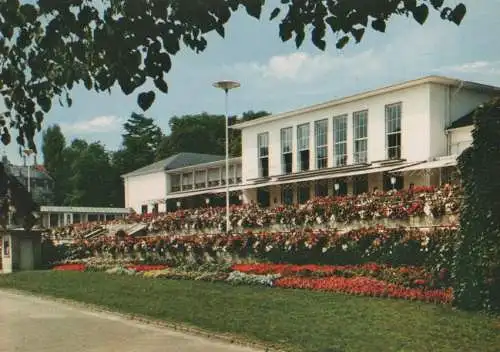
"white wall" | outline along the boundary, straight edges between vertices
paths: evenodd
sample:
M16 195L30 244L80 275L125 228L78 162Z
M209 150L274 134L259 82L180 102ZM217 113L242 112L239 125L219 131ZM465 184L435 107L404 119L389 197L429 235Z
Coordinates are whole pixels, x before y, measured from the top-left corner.
M465 127L465 130L459 129L451 133L449 141L445 138L443 140L443 132L452 122L457 120L474 110L477 106L490 100L493 96L492 94L480 93L469 89L461 88L453 88L442 85L433 84L430 91L430 137L430 156L434 157L447 155L448 151L448 147L447 143L450 143L450 154L459 154L470 145L472 138L470 134L471 127Z
M429 132L430 119L429 115L430 95L430 85L427 84L336 106L325 109L245 128L242 132L242 158L244 167L243 183L250 179L258 178L257 135L264 132L269 132L269 140L270 176L281 174L281 153L280 132L281 128L293 126L293 163L293 171L297 170L296 136L297 136L296 126L305 123L310 122L310 162L311 168L315 168L315 159L314 122L328 117L329 125L328 141L329 145L328 156L328 165L333 167L333 147L332 118L344 114L348 114L348 137L347 141L348 157L348 165L353 163L353 126L352 113L358 111L368 109L368 161L371 162L386 159L385 143L385 105L394 103L402 102L402 157L410 161L419 161L427 159L430 151ZM442 134L445 139L443 127Z
M151 206L150 201L158 199L165 199L166 195L166 175L164 171L136 176L130 176L125 178L125 186L126 202L125 206L132 208L137 212L141 212L141 205L148 205L148 211L150 211Z
M455 155L459 155L467 148L472 144L472 134L473 126L467 126L459 128L450 130L450 154Z

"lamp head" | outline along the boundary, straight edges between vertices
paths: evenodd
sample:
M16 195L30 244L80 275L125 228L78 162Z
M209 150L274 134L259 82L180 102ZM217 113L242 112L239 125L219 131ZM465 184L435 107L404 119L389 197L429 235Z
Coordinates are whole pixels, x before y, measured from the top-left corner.
M213 85L216 89L217 88L224 90L226 92L232 89L234 89L240 87L240 83L235 81L223 80L224 81L220 81L213 83Z

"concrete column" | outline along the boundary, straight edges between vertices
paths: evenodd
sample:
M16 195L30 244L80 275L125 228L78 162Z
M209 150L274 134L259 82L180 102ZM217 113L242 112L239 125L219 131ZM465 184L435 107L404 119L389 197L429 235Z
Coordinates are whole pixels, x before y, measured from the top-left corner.
M192 188L193 190L196 189L196 173L194 169L192 172Z

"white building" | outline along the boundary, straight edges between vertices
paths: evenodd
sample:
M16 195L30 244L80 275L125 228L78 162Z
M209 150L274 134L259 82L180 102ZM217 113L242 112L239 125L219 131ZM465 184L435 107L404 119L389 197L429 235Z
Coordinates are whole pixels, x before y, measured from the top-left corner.
M235 181L231 182L231 189L239 194L244 202L257 202L265 206L281 203L303 202L316 195L362 193L376 189L405 188L411 185L436 185L449 180L456 164L456 157L471 144L472 112L477 106L500 94L500 88L461 80L437 76L430 76L287 112L272 115L231 126L242 131L242 158L231 159ZM224 161L221 156L217 160L157 171L155 175L136 177L138 171L125 176L126 206L137 209L138 205L153 199L177 199L181 197L206 197L211 192L223 192Z
M191 153L180 153L124 175L125 203L126 208L132 208L138 213L161 212L179 207L193 207L205 205L208 199L211 205L224 204L219 195L225 192L225 156ZM230 190L235 190L242 180L242 171L241 158L231 158L229 162L229 184Z

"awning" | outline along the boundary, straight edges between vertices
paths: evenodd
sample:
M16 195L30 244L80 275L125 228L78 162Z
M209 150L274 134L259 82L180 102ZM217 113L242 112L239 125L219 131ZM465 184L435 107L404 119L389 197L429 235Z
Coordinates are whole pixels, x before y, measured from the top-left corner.
M290 180L273 180L266 182L256 184L252 185L246 185L241 187L242 190L276 185L281 185L293 183L314 181L328 179L343 178L347 177L364 175L374 173L380 173L394 171L398 170L402 168L410 166L415 165L415 162L407 162L394 165L370 167L365 169L352 170L343 172L334 172L326 174Z
M178 192L167 194L167 199L171 199L184 198L193 196L206 195L210 195L215 194L222 193L226 192L226 187L224 186L217 186L219 187L211 188L204 188L196 190L189 191L183 192ZM238 191L242 189L242 186L238 185L231 185L230 184L229 189L230 192L234 191Z
M452 167L457 165L457 161L455 157L451 158L445 158L437 160L426 162L420 163L416 165L409 166L401 169L395 170L395 172L407 172L425 170L433 169L437 168Z

